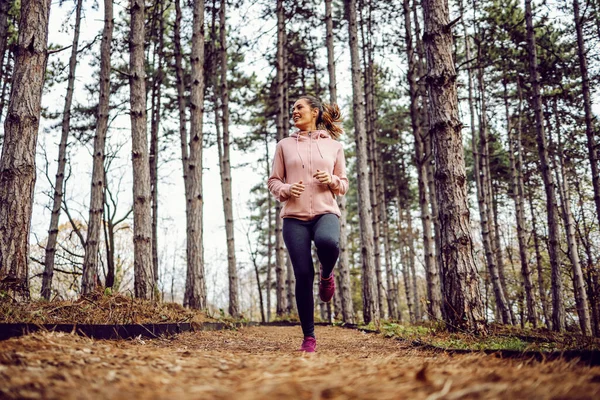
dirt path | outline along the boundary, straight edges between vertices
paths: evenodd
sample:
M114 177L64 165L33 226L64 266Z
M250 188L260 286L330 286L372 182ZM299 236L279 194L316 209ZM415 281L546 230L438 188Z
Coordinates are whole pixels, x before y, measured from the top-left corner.
M38 334L0 342L0 398L121 399L153 398L240 399L397 399L401 398L420 399L532 398L541 399L600 399L600 367L585 367L572 362L556 361L543 363L518 360L503 360L493 356L436 354L412 348L409 344L347 329L317 326L318 353L304 354L294 351L300 344L299 327L254 327L233 331L186 333L170 339L119 341L101 341L57 333Z

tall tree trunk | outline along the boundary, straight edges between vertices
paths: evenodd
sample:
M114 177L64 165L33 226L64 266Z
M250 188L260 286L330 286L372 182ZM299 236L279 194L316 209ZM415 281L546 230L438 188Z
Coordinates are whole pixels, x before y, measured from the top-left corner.
M417 82L418 67L412 42L412 33L409 0L403 0L406 48L408 60L408 68L407 77L409 84L410 108L411 123L415 146L415 165L417 169L418 177L419 204L420 208L423 233L423 241L428 301L428 312L431 319L437 320L442 318L442 303L438 269L436 264L433 244L431 216L430 209L427 200L427 177L426 157L423 136L420 122L418 100L419 90Z
M9 106L4 126L5 135L0 162L0 238L0 280L4 285L3 289L12 292L17 300L29 299L28 270L28 248L34 189L36 177L35 154L41 110L41 98L47 61L47 48L50 1L41 1L21 0L20 26Z
M189 187L187 199L187 266L186 286L184 298L184 305L194 309L207 309L207 295L203 248L203 198L202 175L204 92L205 83L204 72L204 49L205 45L204 30L204 18L205 4L204 0L193 0L193 16L191 64L190 129L188 166L188 183Z
M448 4L446 0L423 0L423 10L425 25L424 39L427 57L428 73L426 78L428 86L430 118L429 125L433 138L436 160L436 185L440 215L441 235L442 270L444 277L444 294L445 319L450 329L464 329L475 332L485 332L483 308L473 250L469 212L467 203L466 176L462 145L461 124L458 118L458 99L456 89L456 74L452 53L452 34L450 27Z
M175 68L178 112L179 122L180 145L181 149L183 173L186 200L189 199L188 158L188 136L187 132L186 101L183 64L182 60L181 37L181 24L182 16L180 0L175 0L175 6L176 14L174 24L174 46ZM186 216L189 211L189 203L186 201Z
M338 263L338 274L339 278L338 289L341 306L342 321L349 323L354 323L355 321L351 290L349 260L348 248L347 217L346 196L338 196L337 201L341 213L340 220L340 225L341 229L340 236L340 255ZM330 103L337 104L337 88L334 49L334 40L332 10L332 0L325 0L326 12L326 41L328 61L329 87Z
M570 193L565 163L564 144L561 139L561 125L558 110L557 101L555 98L553 106L553 110L556 123L556 131L559 143L557 149L560 167L560 174L554 157L554 168L556 175L558 189L562 207L562 212L565 228L568 247L568 253L573 269L573 287L578 317L581 331L584 336L589 336L592 334L590 321L590 314L588 304L587 294L585 288L583 273L581 266L575 231L574 220L571 209Z
M556 214L556 195L554 189L554 182L550 169L546 135L543 122L542 105L540 90L535 32L534 31L531 0L525 0L527 33L527 42L532 89L532 101L536 122L537 143L541 170L546 196L548 231L548 241L550 261L552 273L552 302L553 306L552 321L553 331L565 331L565 313L562 295L563 285L561 276L558 250L559 238L558 220Z
M393 320L401 320L401 316L398 310L398 297L397 288L394 282L394 276L392 262L392 252L389 235L388 215L385 205L385 196L383 192L382 185L380 185L381 191L379 195L381 207L380 210L380 218L383 234L382 236L384 248L386 274L387 294L387 299L389 318Z
M490 276L497 308L498 308L503 324L511 324L511 320L508 303L506 299L500 273L500 260L498 244L494 229L494 214L492 202L491 181L489 163L489 144L488 146L489 135L487 125L487 109L485 85L483 77L484 72L481 63L481 48L478 42L477 51L478 66L477 69L477 78L480 98L479 99L481 107L479 125L479 155L478 159L479 165L477 179L479 179L479 202L483 240Z
M367 158L369 185L368 189L371 203L373 229L374 255L378 305L381 319L385 317L384 312L385 312L383 296L385 291L383 288L381 262L380 243L379 206L377 195L376 186L378 171L378 167L375 157L376 130L372 116L374 112L373 108L374 100L373 86L372 82L374 78L371 58L370 29L371 1L367 1L366 5L363 0L359 9L359 24L361 33L363 62L363 77L366 126L367 144ZM365 6L370 17L364 18L362 10Z
M229 116L229 100L227 76L228 67L227 62L228 58L227 51L226 22L226 0L221 0L219 13L220 27L220 41L221 79L220 83L221 105L222 113L221 113L223 137L223 147L221 169L221 181L225 220L228 261L229 291L229 314L236 319L239 315L239 298L238 279L235 250L234 233L233 208L231 178L230 153Z
M273 230L272 197L267 193L267 218L268 222L267 245L267 276L265 284L266 290L267 316L267 322L271 322L271 296L272 274L272 264L273 242L272 243ZM270 177L270 166L269 145L268 136L265 134L265 148L266 154L265 158L266 162L266 176Z
M519 257L526 301L527 309L527 320L535 329L537 326L537 313L535 307L535 300L533 284L529 264L529 258L527 246L524 206L524 187L522 176L519 172L523 167L522 144L515 136L509 108L507 84L506 76L503 77L504 101L507 125L508 145L508 152L511 171L511 196L515 205L515 213L517 228L517 234L519 249ZM519 115L518 129L520 130L522 106L521 98L519 98L519 105L518 109ZM517 153L518 161L514 158Z
M4 114L4 109L6 102L6 93L10 87L11 77L9 71L12 64L10 63L14 62L13 57L11 57L11 52L6 52L6 62L3 61L2 78L0 81L2 84L2 88L0 94L0 120ZM2 146L4 136L3 132L0 136L0 146Z
M5 71L3 67L8 43L8 15L10 8L11 0L0 0L0 83L3 80Z
M379 309L378 309L374 254L373 231L370 199L368 192L369 185L368 176L366 132L364 122L365 116L363 88L360 83L361 77L358 44L356 5L356 0L350 0L344 4L347 8L351 62L351 66L353 97L353 108L355 123L356 160L358 189L358 204L360 225L362 268L363 294L363 317L366 324L373 322L377 327L379 324Z
M580 218L575 219L576 228L578 232L578 236L584 248L586 256L586 262L585 271L587 284L588 296L591 313L591 326L594 336L600 337L600 305L598 301L598 273L594 265L594 259L592 246L590 238L588 224L586 220L586 214L584 208L584 197L580 182L575 179L574 184L579 197L578 201Z
M598 221L600 224L600 177L597 145L596 140L593 123L594 116L592 112L592 104L590 90L590 81L587 63L586 50L583 33L583 19L580 13L579 0L573 0L575 26L576 26L579 64L582 83L582 96L583 94L588 154L592 176L592 181L594 192L594 200Z
M157 287L159 279L158 240L158 161L159 139L159 133L161 114L161 104L162 88L164 51L164 6L162 2L156 2L154 5L159 24L158 31L159 40L155 45L154 53L157 58L158 65L152 81L151 119L150 150L150 173L151 195L152 225L152 262L155 286Z
M150 181L148 146L146 118L146 99L144 58L145 20L145 3L141 0L131 0L130 5L131 20L130 24L130 89L133 175L134 223L134 285L136 297L150 299L154 298L154 280L152 263Z
M417 282L416 267L415 235L413 230L412 223L412 217L407 209L407 217L408 241L409 261L409 265L411 278L412 294L414 302L415 314L416 323L422 321L423 317L421 306L421 298L419 295L419 291Z
M50 224L48 232L48 238L45 253L45 258L41 292L42 298L49 300L51 295L52 281L54 269L54 262L59 222L64 186L64 173L66 164L67 152L66 150L70 128L71 109L73 96L79 37L81 17L82 0L78 0L76 4L76 9L74 33L69 64L69 72L68 77L67 90L63 112L61 135L58 158L59 162L54 187L54 197ZM2 27L2 16L0 15L0 35ZM86 265L84 261L84 285L85 281ZM92 277L94 283L95 285L95 273ZM3 55L3 49L0 49L0 55ZM83 286L84 294L87 287ZM0 7L0 14L3 10ZM92 269L95 272L96 268Z
M534 241L534 246L536 257L536 261L538 280L538 286L543 315L547 326L551 328L552 324L552 320L549 313L544 281L541 251L538 234L537 233L537 221L536 212L534 208L532 191L528 190L528 197L531 215L532 225L532 234Z
M277 3L277 103L277 141L284 139L284 122L287 112L285 105L284 83L284 57L285 35L285 16L283 0L278 0ZM276 227L275 231L276 235L275 249L276 253L276 263L275 267L276 279L276 312L277 316L281 316L285 313L286 309L285 278L285 253L282 233L283 221L280 215L282 204L276 201Z

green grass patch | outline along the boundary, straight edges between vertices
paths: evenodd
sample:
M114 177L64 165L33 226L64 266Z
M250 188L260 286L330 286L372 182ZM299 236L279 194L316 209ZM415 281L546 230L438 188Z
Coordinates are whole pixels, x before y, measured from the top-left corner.
M466 333L455 333L447 331L442 324L418 325L406 325L390 322L381 324L380 331L384 336L396 338L437 347L449 350L473 350L477 351L490 350L537 351L586 350L600 350L600 339L596 338L585 337L571 333L560 333L551 332L545 329L521 329L513 326L491 325L487 335L473 335Z

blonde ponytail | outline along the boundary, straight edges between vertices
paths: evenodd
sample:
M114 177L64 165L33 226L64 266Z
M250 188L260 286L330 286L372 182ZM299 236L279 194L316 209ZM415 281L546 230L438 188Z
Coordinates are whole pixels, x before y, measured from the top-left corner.
M324 127L330 134L334 139L338 139L344 131L340 126L342 119L341 113L339 108L337 104L323 104L323 110L321 116L321 122Z

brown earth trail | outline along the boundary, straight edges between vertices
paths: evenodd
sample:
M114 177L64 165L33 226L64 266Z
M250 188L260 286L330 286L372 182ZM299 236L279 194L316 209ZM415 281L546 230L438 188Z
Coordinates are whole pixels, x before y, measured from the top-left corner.
M304 354L297 352L301 340L300 327L254 327L231 331L186 333L168 339L116 341L95 340L61 333L42 333L0 342L0 398L129 399L147 398L241 399L475 399L483 398L600 399L600 368L562 361L541 362L501 359L492 355L451 355L415 349L408 343L348 329L329 327L317 327L318 346L316 354Z

